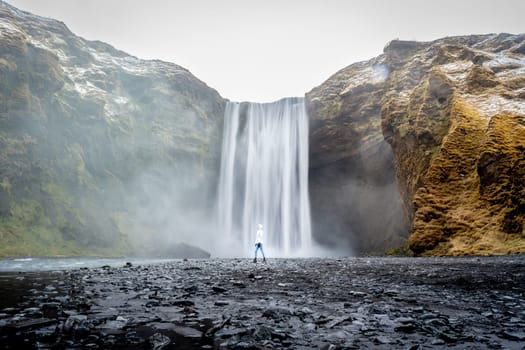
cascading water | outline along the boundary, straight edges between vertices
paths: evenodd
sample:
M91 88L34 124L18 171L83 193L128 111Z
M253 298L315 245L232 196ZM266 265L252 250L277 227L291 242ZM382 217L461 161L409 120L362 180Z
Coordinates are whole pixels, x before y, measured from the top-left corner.
M264 244L267 255L274 256L294 256L303 255L311 247L311 232L308 190L308 119L303 98L288 98L272 103L228 103L225 113L221 165L218 198L218 225L226 244L232 249L236 249L233 254L245 256L252 254L252 250L257 224L263 224L265 233Z

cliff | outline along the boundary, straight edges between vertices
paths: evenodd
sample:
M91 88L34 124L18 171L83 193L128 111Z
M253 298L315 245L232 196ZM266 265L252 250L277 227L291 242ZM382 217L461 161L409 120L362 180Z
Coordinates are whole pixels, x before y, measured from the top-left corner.
M223 111L225 102L217 93L180 66L166 62L140 60L101 42L85 40L71 33L63 23L24 12L0 1L0 237L2 244L0 255L11 255L145 254L154 249L158 254L170 253L169 246L179 241L189 242L202 227L194 227L200 219L197 213L210 212L209 198L214 189L218 170Z
M0 256L41 255L169 255L176 251L196 251L182 242L207 248L219 169L221 133L226 100L184 68L171 63L136 58L101 42L85 40L71 33L63 23L26 13L0 1L0 242ZM306 94L310 123L310 191L314 240L347 253L383 253L395 249L430 255L501 254L525 253L525 149L525 35L499 34L444 38L431 42L391 41L378 57L346 67Z
M525 249L524 155L525 131L525 35L500 34L444 38L431 42L393 41L386 46L382 55L369 61L354 64L340 71L307 94L311 123L311 179L312 209L318 224L318 232L339 232L327 240L341 240L349 232L359 241L358 251L367 252L392 248L404 239L408 239L408 248L415 254L444 255L524 253ZM356 211L355 207L365 202L366 210ZM330 229L321 231L326 223Z

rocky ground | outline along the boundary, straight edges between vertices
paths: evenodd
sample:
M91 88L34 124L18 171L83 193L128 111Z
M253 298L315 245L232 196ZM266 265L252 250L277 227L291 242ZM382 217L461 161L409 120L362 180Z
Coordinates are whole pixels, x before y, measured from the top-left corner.
M331 259L269 259L267 263L254 263L247 259L182 260L164 264L136 266L132 264L117 268L106 266L94 269L39 273L0 273L0 344L6 349L260 349L424 349L441 348L464 349L525 349L525 256L482 258L353 258Z

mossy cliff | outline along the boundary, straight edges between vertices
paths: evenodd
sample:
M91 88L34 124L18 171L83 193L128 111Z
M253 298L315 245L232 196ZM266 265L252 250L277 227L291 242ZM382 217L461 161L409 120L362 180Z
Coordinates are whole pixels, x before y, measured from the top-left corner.
M500 34L445 38L431 42L393 41L386 46L382 55L374 59L347 67L307 94L311 120L312 212L329 208L317 220L339 228L341 236L356 235L361 253L391 248L405 238L410 249L415 254L445 255L525 253L524 151L525 133L525 35ZM356 214L355 206L364 201L369 211ZM381 228L365 226L370 217L381 223ZM384 162L379 172L370 173L380 159ZM396 183L395 191L383 185ZM329 179L317 174L337 174ZM401 212L404 221L392 214ZM391 206L384 205L385 198L390 200ZM349 191L350 186L363 189Z
M220 132L225 100L184 68L171 63L141 60L117 50L105 43L88 41L74 35L60 22L26 13L0 1L0 242L0 256L31 255L67 255L94 254L98 255L145 254L155 246L161 254L169 253L170 237L187 242L197 229L187 223L200 221L193 214L209 209L208 195L213 191L219 159Z

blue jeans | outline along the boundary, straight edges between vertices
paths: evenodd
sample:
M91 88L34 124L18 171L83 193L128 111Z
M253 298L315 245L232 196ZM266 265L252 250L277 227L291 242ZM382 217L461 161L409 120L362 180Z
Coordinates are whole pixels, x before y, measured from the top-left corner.
M256 243L255 246L255 258L257 258L257 254L258 250L260 250L263 257L264 259L265 257L263 249L263 244L261 243Z

